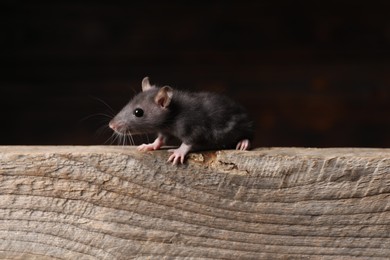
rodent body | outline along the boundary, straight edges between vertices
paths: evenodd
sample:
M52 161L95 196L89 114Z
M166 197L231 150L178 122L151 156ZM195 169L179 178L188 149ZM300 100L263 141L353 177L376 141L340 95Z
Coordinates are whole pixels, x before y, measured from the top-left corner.
M171 150L172 154L168 160L175 164L179 162L183 163L185 157L188 152L193 151L215 149L227 149L236 148L241 150L245 150L249 149L254 130L253 123L243 107L224 96L206 92L193 93L173 89L167 86L160 88L150 85L147 76L142 82L142 92L135 96L111 121L109 125L116 132L122 134L133 134L158 133L157 139L152 144L143 144L137 148L142 151L147 151L159 149L166 141L169 137L177 137L182 143L178 149Z

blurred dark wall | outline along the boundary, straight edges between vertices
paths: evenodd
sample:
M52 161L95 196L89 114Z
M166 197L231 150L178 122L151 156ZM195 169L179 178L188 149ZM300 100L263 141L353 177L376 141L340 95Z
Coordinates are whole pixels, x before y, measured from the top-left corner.
M103 144L112 134L105 125L109 121L103 114L112 114L99 98L118 111L140 88L141 79L147 75L156 83L194 91L209 90L227 94L245 105L257 123L256 146L337 146L390 147L390 2L386 1L291 1L208 1L200 2L146 1L121 5L100 1L79 2L65 1L37 4L14 1L4 1L0 4L1 48L0 106L2 114L0 144Z

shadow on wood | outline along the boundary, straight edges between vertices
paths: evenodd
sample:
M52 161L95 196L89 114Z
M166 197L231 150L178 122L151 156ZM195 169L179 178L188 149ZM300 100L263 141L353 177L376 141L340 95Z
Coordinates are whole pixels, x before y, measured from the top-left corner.
M281 148L259 149L250 152L226 151L191 154L187 164L176 167L166 163L168 155L167 151L140 153L131 147L94 146L90 147L78 146L5 146L0 148L0 258L56 259L160 259L166 257L170 259L194 258L229 259L327 258L348 259L355 257L367 258L372 257L387 258L390 254L390 149L323 149Z

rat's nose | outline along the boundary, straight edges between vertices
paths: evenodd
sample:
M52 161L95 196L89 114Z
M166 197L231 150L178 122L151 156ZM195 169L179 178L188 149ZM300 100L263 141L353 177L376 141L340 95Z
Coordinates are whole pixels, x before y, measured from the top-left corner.
M113 130L117 132L121 132L122 131L126 128L125 123L121 121L111 120L109 123L109 127Z
M114 130L115 130L117 126L116 125L114 122L110 121L109 123L109 127Z
M109 126L112 130L116 131L124 124L119 123L121 122L117 122L113 120L109 122Z

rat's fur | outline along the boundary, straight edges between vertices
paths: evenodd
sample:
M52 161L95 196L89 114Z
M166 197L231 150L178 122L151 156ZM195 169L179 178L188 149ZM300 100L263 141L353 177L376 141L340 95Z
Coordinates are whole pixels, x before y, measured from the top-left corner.
M128 133L133 134L158 133L162 140L172 136L177 138L185 144L190 146L190 151L213 149L226 149L235 148L238 142L245 139L252 140L254 128L253 123L250 119L244 108L225 96L206 92L195 93L176 90L169 87L158 88L154 86L147 85L149 82L146 77L143 82L143 91L134 97L110 122L110 127L119 133L125 134ZM136 117L133 111L137 108L141 108L144 112L142 117Z
M167 130L162 132L170 133L185 143L193 145L193 150L208 149L222 149L235 148L238 142L243 139L252 139L253 135L253 124L244 109L227 97L208 92L192 93L179 91L175 90L173 94L172 103L172 108L175 114Z

